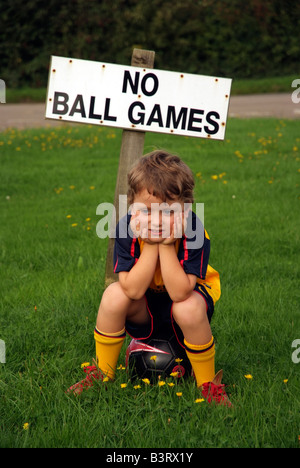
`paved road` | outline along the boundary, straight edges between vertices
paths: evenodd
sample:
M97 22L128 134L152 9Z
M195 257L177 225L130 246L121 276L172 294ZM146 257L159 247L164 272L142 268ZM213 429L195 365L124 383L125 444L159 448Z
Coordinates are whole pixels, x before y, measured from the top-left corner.
M291 99L291 94L266 94L262 95L232 96L230 100L229 116L234 117L246 118L257 117L272 117L286 119L300 119L300 104L293 103ZM45 104L0 104L0 131L13 127L21 129L28 128L62 125L66 125L61 122L53 120L47 120L44 118L45 110Z

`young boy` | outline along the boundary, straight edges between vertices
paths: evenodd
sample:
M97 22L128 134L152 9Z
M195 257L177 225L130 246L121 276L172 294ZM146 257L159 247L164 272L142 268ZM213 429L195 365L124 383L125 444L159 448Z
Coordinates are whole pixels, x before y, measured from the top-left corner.
M194 373L197 385L207 399L225 405L231 405L221 383L222 371L215 375L215 347L210 325L215 303L220 297L220 285L219 274L208 264L210 248L210 240L201 222L192 211L194 181L192 172L179 157L160 150L148 154L139 160L128 175L128 198L131 206L128 215L119 222L116 234L114 256L114 271L119 274L119 281L112 284L105 290L100 305L94 334L96 346L97 365L86 368L87 377L81 382L72 386L69 390L79 394L83 388L92 386L94 379L110 380L114 378L118 357L127 333L136 339L147 339L160 329L172 331L188 356Z

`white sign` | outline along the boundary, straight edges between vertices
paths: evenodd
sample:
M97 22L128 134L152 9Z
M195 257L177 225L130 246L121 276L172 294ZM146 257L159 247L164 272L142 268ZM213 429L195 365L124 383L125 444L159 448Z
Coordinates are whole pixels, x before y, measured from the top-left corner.
M228 111L231 83L232 79L148 69L52 56L50 66L45 118L65 121L91 124L137 130L216 139L224 139Z

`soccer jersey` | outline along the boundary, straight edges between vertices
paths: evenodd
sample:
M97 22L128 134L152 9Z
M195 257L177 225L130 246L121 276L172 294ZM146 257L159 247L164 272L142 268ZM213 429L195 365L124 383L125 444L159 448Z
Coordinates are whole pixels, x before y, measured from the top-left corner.
M186 274L191 274L197 276L197 283L202 286L212 299L214 304L219 298L221 293L219 273L209 265L210 243L209 237L200 220L195 213L191 211L187 223L188 228L181 238L177 239L175 243L175 247L178 259ZM144 246L144 241L134 236L129 225L131 217L129 214L120 220L117 226L114 253L114 272L130 271L132 267L137 263ZM162 276L159 261L149 288L156 292L164 292L166 291Z

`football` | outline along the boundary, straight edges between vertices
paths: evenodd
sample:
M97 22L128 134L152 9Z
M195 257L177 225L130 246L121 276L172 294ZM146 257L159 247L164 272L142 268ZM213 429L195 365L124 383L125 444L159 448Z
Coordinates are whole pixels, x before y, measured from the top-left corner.
M184 349L178 342L175 335L167 339L151 339L147 341L142 341L133 339L129 345L126 352L126 366L130 373L132 379L137 378L143 379L148 378L152 382L157 381L159 377L167 378L172 373L178 373L173 376L180 378L185 378L192 375L192 369Z

